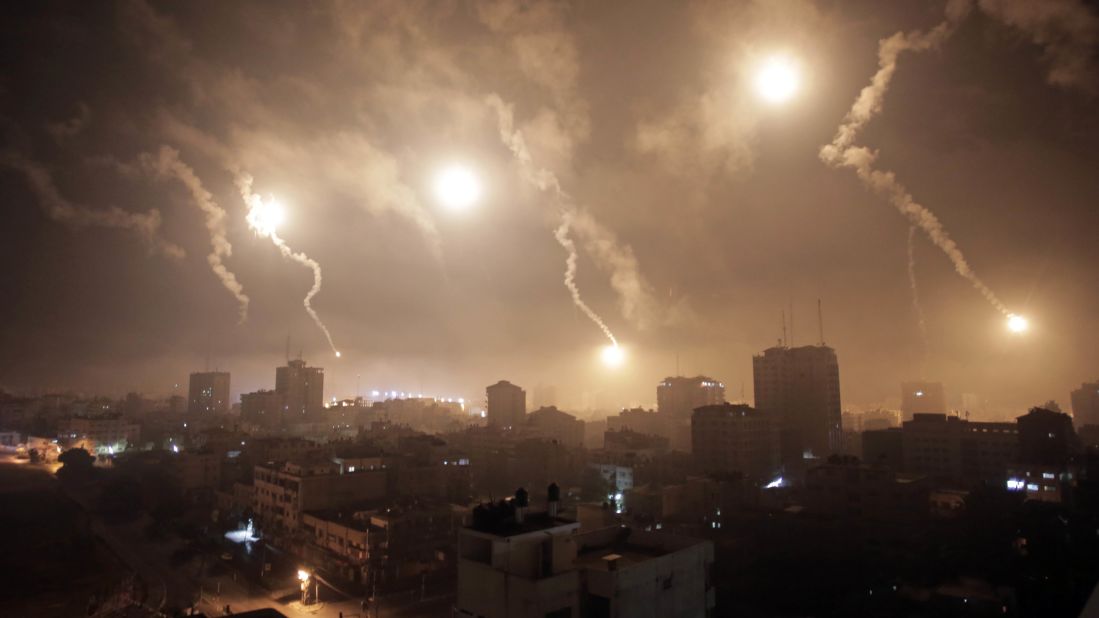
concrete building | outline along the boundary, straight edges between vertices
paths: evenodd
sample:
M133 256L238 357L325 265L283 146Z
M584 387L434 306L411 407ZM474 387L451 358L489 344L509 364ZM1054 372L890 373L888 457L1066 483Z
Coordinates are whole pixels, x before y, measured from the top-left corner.
M269 531L273 527L275 532L293 532L299 529L304 511L332 509L367 500L380 499L386 495L388 473L380 459L356 461L347 460L337 463L327 459L302 462L269 463L256 465L254 472L256 522Z
M1037 407L1031 409L1027 414L1017 418L1019 442L1019 461L1029 464L1039 464L1055 466L1063 465L1068 462L1069 458L1077 449L1078 442L1071 417L1062 413Z
M861 453L861 460L868 465L892 469L896 471L902 470L904 466L903 449L903 431L900 427L866 431L862 432Z
M667 438L656 435L638 432L628 429L610 430L604 432L603 449L608 452L622 454L632 454L641 459L650 459L668 451L669 443Z
M853 462L821 464L808 469L805 482L807 510L815 513L851 519L867 519L895 522L911 521L928 516L930 512L930 486L924 477L909 478L898 476L893 470L865 465Z
M1080 388L1071 392L1071 402L1074 422L1078 427L1086 425L1099 425L1099 380L1089 383L1083 383Z
M790 463L808 455L820 457L841 451L842 444L841 400L838 361L834 350L827 346L773 347L752 358L756 409L762 413L774 416L780 420L781 461Z
M779 463L779 445L778 430L773 416L757 411L746 405L725 403L696 408L692 417L692 454L701 470L711 473L724 473L739 472L757 479L770 479Z
M669 438L669 425L667 415L663 415L651 410L647 411L642 408L623 409L616 415L607 416L607 430L611 431L628 430L639 433Z
M240 417L242 422L264 428L278 428L283 426L284 407L281 398L278 393L272 390L261 390L249 393L242 393L241 398Z
M540 408L528 414L522 427L524 436L528 437L555 440L566 446L573 447L582 447L584 442L584 422L579 420L574 416L559 410L554 406Z
M226 372L196 372L189 375L188 414L193 416L215 414L228 414L231 407L230 394L230 374Z
M324 372L323 368L307 366L303 359L289 360L287 365L276 369L275 391L280 397L284 412L283 422L290 423L306 421L309 417L321 414L323 410Z
M915 382L904 382L901 386L901 406L904 420L911 420L914 414L925 414L929 413L944 414L948 411L946 406L944 389L942 383L936 382L917 381Z
M972 422L943 414L916 414L912 420L904 422L902 429L902 455L904 471L954 479L1003 481L1007 464L1017 460L1019 451L1019 435L1016 423L996 423Z
M93 416L76 415L59 421L58 436L59 440L74 448L83 448L93 455L108 454L125 450L128 446L137 444L140 436L140 425L129 421L120 414L105 414Z
M475 509L472 526L462 529L459 536L458 581L455 615L491 618L577 618L584 616L647 618L666 617L700 617L709 615L714 605L714 593L707 574L713 562L713 544L673 535L616 527L579 534L579 523L557 517L553 512L528 513L525 492L519 499L497 505L484 505Z
M694 410L699 407L720 404L725 402L725 395L724 384L706 376L689 377L667 377L657 386L657 413L668 418L675 419L689 420Z
M308 562L339 574L348 581L379 584L389 580L412 575L436 568L440 554L453 553L454 540L468 510L449 503L417 500L384 505L354 505L339 509L304 512L302 519L302 529L309 540L302 557Z
M657 387L657 412L663 422L664 430L662 434L669 438L671 448L686 452L691 452L691 416L695 408L723 403L725 399L724 384L706 376L686 377L666 377Z
M502 380L486 388L487 401L486 414L489 425L502 428L517 427L521 426L526 416L526 393L522 388L509 382Z

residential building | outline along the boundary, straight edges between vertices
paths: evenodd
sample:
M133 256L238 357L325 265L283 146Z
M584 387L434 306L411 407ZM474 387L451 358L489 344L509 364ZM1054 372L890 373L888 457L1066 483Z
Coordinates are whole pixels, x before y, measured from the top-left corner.
M711 473L727 473L738 472L757 479L770 479L779 464L779 436L774 417L756 410L747 405L726 403L696 408L692 417L692 454L701 470Z
M198 372L190 374L188 402L188 414L194 416L216 414L227 415L231 407L230 394L230 374L226 372L218 372Z
M522 388L509 382L502 380L486 388L487 401L486 414L489 425L502 428L520 427L526 415L526 393Z
M796 347L771 347L753 358L753 370L756 410L778 418L780 426L781 461L792 462L808 456L820 457L841 451L842 445L841 399L838 362L835 352L831 347L821 345Z
M559 410L553 406L539 408L527 416L522 426L523 434L528 437L555 440L566 446L573 447L582 447L584 440L584 422L579 420L574 416Z
M616 415L607 416L607 430L613 431L624 430L669 438L669 425L667 415L662 415L657 412L640 408L622 410Z
M137 443L140 436L140 425L127 420L119 412L92 416L77 415L59 421L58 438L70 447L83 448L93 454L109 454L124 450L129 446Z
M254 392L241 394L241 400L240 417L242 422L264 428L279 428L283 426L284 407L281 396L274 390L260 390Z
M280 397L284 412L283 423L294 423L308 421L309 417L319 415L323 410L324 372L323 368L307 366L305 361L301 359L289 360L287 365L276 369L275 391Z
M1090 425L1099 425L1099 380L1089 383L1083 383L1080 388L1071 392L1071 402L1074 421L1077 426Z
M1018 429L1015 423L998 423L972 422L943 414L915 414L913 419L904 422L902 430L902 458L904 471L954 479L989 480L1002 481L1008 463L1016 460L1019 452Z
M303 512L338 508L350 504L385 497L387 487L387 472L382 461L375 459L359 461L344 460L338 464L326 458L300 462L267 463L255 466L254 477L257 525L278 532L293 532L299 529Z
M1029 464L1039 464L1055 466L1064 465L1077 448L1078 442L1071 417L1063 413L1036 407L1031 409L1028 413L1017 418L1019 442L1019 461Z
M669 534L614 527L579 534L579 523L557 517L552 500L548 512L527 513L526 491L521 491L513 501L476 507L472 525L459 531L458 586L454 615L496 618L608 616L639 618L707 616L715 604L709 573L713 560L713 544Z
M657 387L657 413L661 418L664 428L661 434L669 438L671 448L679 451L690 452L691 446L691 415L695 409L702 406L719 404L725 401L725 384L705 376L687 377L666 377Z

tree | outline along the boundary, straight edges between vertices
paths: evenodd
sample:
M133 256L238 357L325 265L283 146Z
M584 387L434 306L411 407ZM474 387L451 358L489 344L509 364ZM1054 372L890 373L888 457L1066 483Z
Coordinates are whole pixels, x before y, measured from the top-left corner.
M92 475L95 458L82 448L74 448L64 452L58 457L58 461L63 464L62 468L58 470L57 475L63 482L70 482L74 483L87 481Z

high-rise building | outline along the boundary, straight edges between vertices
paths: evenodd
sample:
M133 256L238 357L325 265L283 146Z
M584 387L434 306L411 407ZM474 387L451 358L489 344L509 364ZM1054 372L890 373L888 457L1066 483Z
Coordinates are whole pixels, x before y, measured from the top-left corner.
M290 423L320 412L323 408L324 370L318 367L308 367L303 359L289 360L287 366L276 368L275 392L281 397L284 411L284 421Z
M230 374L226 372L196 372L190 374L188 404L188 414L194 415L209 414L227 414L231 406L230 397Z
M807 455L822 456L840 451L842 447L842 429L840 387L838 362L835 352L831 347L822 346L772 347L753 357L754 383L756 410L779 418L782 462L792 461Z
M242 393L241 398L241 421L263 427L280 427L283 423L283 409L282 400L277 392L270 390L261 390L249 393Z
M1083 383L1079 389L1072 391L1071 400L1074 422L1077 426L1092 425L1099 425L1099 380L1091 383Z
M689 420L695 409L704 406L721 404L725 402L724 384L706 376L689 377L667 377L657 386L657 410L658 414L664 415L668 418Z
M704 406L721 404L725 402L724 384L706 376L689 377L666 377L657 387L657 415L666 427L666 433L672 449L690 453L691 449L691 418L695 409Z
M943 414L947 412L943 385L939 382L929 382L919 381L917 382L905 382L901 384L902 394L902 410L905 420L911 420L914 414Z
M711 473L728 473L737 472L759 479L770 479L778 464L779 447L777 427L773 416L759 412L746 405L725 403L718 405L704 406L696 409L692 417L692 453L701 470Z
M489 425L503 428L514 427L519 427L525 419L526 413L526 393L522 388L507 381L502 380L486 388L487 402L486 414Z

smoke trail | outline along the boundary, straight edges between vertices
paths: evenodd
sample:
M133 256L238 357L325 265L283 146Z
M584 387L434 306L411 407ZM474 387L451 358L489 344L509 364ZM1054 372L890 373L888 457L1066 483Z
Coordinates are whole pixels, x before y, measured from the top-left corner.
M575 244L569 235L569 230L576 213L576 208L568 194L564 192L556 175L543 168L536 168L521 132L514 125L512 109L498 96L493 94L486 98L486 103L496 112L500 137L519 163L520 173L524 180L543 192L552 192L561 210L561 223L554 233L556 239L567 253L564 283L571 295L574 304L590 319L595 323L617 349L618 343L615 337L601 317L584 302L575 280L577 268L578 254Z
M341 356L334 343L331 333L312 306L311 301L321 291L322 281L322 273L320 264L302 252L294 252L277 233L277 226L281 215L276 205L269 201L265 202L261 197L252 192L253 177L246 173L240 173L235 180L248 209L247 218L248 225L258 234L271 239L284 257L296 261L312 270L314 280L313 285L305 297L303 303L307 312L325 336L333 352L337 358Z
M920 300L916 274L915 244L917 228L916 226L910 226L908 235L907 254L908 259L907 268L912 298L913 307L921 337L923 348L923 365L926 366L927 359L929 348L927 331L925 317Z
M568 254L564 282L571 294L574 304L584 312L592 321L596 323L611 342L613 346L617 347L618 343L614 335L600 318L582 299L578 287L575 282L578 255L574 243L568 235L569 228L572 220L572 214L568 212L563 212L561 225L555 231L555 237Z
M164 177L173 177L180 181L189 191L195 204L205 215L205 224L209 234L212 250L207 256L208 263L225 288L232 294L239 304L239 323L247 321L249 298L233 273L225 265L223 259L232 255L232 247L226 235L226 212L215 201L212 196L204 187L194 170L180 160L178 151L168 146L162 146L157 155L143 154L141 160L143 165L158 175Z
M183 248L159 237L158 233L162 221L160 211L153 209L139 213L127 211L114 206L104 209L93 209L70 202L61 194L48 171L39 164L20 155L8 152L0 154L0 163L23 174L41 207L52 220L77 228L94 226L127 230L135 233L152 250L174 259L181 259L186 255Z
M968 13L970 6L968 0L948 2L946 20L928 32L897 33L879 43L879 67L870 84L862 90L839 128L833 142L820 148L820 158L831 166L852 168L865 185L889 200L899 212L922 230L934 244L948 256L958 274L969 281L992 305L1005 315L1010 313L993 292L978 278L954 240L950 236L934 213L919 203L897 180L893 172L876 170L873 166L877 153L865 147L853 145L858 133L881 109L883 99L895 71L899 55L906 51L923 51L937 47L952 33L956 26Z

